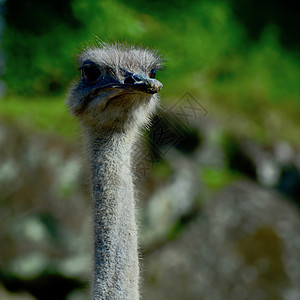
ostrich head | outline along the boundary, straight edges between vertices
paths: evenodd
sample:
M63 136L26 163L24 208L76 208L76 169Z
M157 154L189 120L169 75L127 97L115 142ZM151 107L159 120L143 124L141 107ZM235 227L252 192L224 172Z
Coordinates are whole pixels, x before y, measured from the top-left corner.
M162 88L162 84L155 78L155 71L162 67L161 59L152 51L120 45L105 45L85 50L79 57L78 61L81 74L81 78L79 82L73 84L69 91L67 98L67 103L73 115L79 118L83 126L91 130L110 131L125 131L131 128L138 127L146 123L156 106L158 99L157 92Z

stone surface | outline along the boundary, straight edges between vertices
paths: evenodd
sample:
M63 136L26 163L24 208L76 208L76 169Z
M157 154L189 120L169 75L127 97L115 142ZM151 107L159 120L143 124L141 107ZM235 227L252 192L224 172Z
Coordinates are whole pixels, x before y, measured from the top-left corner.
M293 188L284 196L274 191L281 177L284 183L295 173L287 173L285 177L279 176L287 162L299 173L299 156L297 151L286 151L287 147L264 149L250 142L243 143L237 148L245 152L256 168L257 180L250 180L246 173L233 173L227 166L228 157L222 147L224 134L221 128L212 124L209 128L198 128L203 134L202 144L191 153L185 153L175 146L165 153L161 164L153 163L154 169L147 169L146 178L140 182L138 187L141 252L142 260L142 292L145 300L175 299L232 300L300 300L300 223L296 176L292 177ZM76 145L67 142L58 137L29 132L25 129L0 122L0 280L1 284L0 299L71 299L89 299L89 283L91 275L92 239L91 205L88 173L84 166L84 154L80 144ZM12 294L7 289L21 292ZM41 292L45 297L34 296ZM270 168L264 167L264 160ZM240 143L237 138L233 143Z
M300 299L300 217L294 206L279 195L248 181L235 183L223 189L208 203L194 220L184 229L176 240L171 241L148 255L144 260L144 299L190 299L220 300L229 299L235 300L252 299L271 300L280 299L293 300Z

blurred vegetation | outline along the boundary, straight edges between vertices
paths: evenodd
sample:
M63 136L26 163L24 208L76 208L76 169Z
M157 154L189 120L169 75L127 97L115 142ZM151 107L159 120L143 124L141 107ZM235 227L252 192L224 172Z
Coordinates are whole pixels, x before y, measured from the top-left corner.
M145 242L143 252L150 253L157 246L178 238L188 224L192 223L212 196L238 179L246 178L258 184L251 191L260 186L279 191L299 206L299 192L300 172L292 149L299 147L300 75L300 29L299 6L298 1L244 0L173 0L169 1L105 0L25 0L0 0L0 11L5 21L4 33L0 38L4 59L0 63L0 73L7 89L0 102L0 130L1 155L0 181L4 203L2 223L10 229L5 217L26 230L29 225L36 229L44 227L33 222L39 210L46 210L49 216L61 219L56 225L62 231L58 245L69 271L69 256L84 262L77 264L85 270L86 252L79 247L88 244L86 234L76 241L78 233L70 234L88 213L82 213L88 181L86 174L80 172L80 160L69 142L59 146L67 140L78 139L77 123L69 114L64 102L65 94L70 82L79 76L74 60L81 49L103 41L108 43L117 41L158 50L165 60L166 70L157 73L157 77L164 85L161 95L163 107L171 106L188 91L208 112L208 118L188 128L170 118L170 111L155 117L154 122L179 130L184 139L172 146L168 154L164 143L155 142L154 130L147 133L150 151L155 165L143 183L141 201L146 217L145 233L141 234ZM248 266L255 265L258 258L251 255L270 253L279 265L272 265L265 277L271 282L276 272L284 282L281 248L276 232L265 224L263 228L237 241L236 248L243 254ZM57 271L51 264L50 271L36 276L38 283L11 277L38 299L54 299L53 294L38 296L46 290L33 290L38 286L43 286L40 281L49 283L50 289L58 284L62 276L56 279ZM6 239L17 243L13 252L8 242L7 247L10 259L19 251L24 264L17 262L18 268L14 274L21 275L23 266L35 270L32 260L27 261L22 249L19 245L19 234ZM181 202L182 182L191 195L189 200ZM275 153L280 147L288 158L292 156L294 160L279 160ZM11 281L10 275L0 270L0 282ZM75 269L70 285L81 286ZM36 181L43 185L35 195ZM258 240L258 250L248 248ZM186 175L195 168L192 180ZM40 242L40 253L44 253L44 243ZM48 134L34 136L31 131ZM33 221L28 213L33 207ZM86 299L81 295L69 299ZM56 135L64 136L58 143ZM40 234L33 233L34 241ZM6 129L6 123L14 124ZM58 270L63 273L64 268L60 266ZM269 243L265 249L264 240ZM0 299L3 292L0 285ZM200 186L201 196L197 194ZM171 291L176 284L172 283Z
M40 97L37 99L39 100L20 96L13 96L5 99L5 105L0 105L0 111L1 117L10 122L16 122L22 126L29 129L35 128L38 131L45 131L51 133L57 133L65 137L72 137L76 128L75 120L72 119L65 107L65 105L60 96L46 97Z
M6 0L5 13L6 26L3 39L3 46L6 58L6 67L4 77L7 87L7 97L11 103L7 109L2 106L2 114L6 115L13 111L16 118L18 109L12 109L13 102L18 107L23 104L26 109L28 98L63 97L64 92L72 79L77 75L73 59L82 47L102 41L109 42L120 41L158 49L166 60L167 69L157 75L164 84L163 99L171 101L186 91L194 92L208 106L211 113L219 114L226 113L239 114L246 119L241 130L252 138L267 142L275 138L272 131L284 125L289 128L287 138L295 144L298 140L293 128L299 124L298 120L300 87L300 79L299 36L295 34L299 28L299 20L294 18L296 7L294 1L288 6L281 0L274 5L265 0L261 2L225 0L211 1L206 0L185 2L180 0L168 2L154 1L143 3L133 0L125 2L117 0L105 0L42 1L32 0L20 3L16 0ZM48 107L47 100L36 105L42 109L43 104ZM272 128L265 128L266 117ZM237 120L231 124L235 127L242 120ZM53 102L51 98L51 105L58 106ZM52 124L58 119L51 119Z

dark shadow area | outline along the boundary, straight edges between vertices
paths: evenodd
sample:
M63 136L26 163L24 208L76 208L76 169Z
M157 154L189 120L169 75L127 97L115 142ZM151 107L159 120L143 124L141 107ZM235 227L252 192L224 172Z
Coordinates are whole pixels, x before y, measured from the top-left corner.
M292 202L294 202L299 208L300 206L300 173L296 166L292 165L285 165L281 170L279 179L277 184L276 187L280 192L286 195L291 198Z
M64 1L56 0L50 1L45 1L31 0L27 1L7 0L5 4L4 14L8 27L32 34L40 35L45 33L59 24L66 24L76 28L80 28L81 24L78 20L74 18L71 8L70 0Z
M227 160L228 166L231 170L239 172L247 176L252 179L256 180L257 179L256 172L256 167L252 159L241 146L238 141L234 138L230 136L227 136L224 141L223 148L224 146L224 152Z
M65 300L68 294L75 289L83 289L87 287L87 283L85 283L77 279L73 278L68 278L62 275L55 273L51 273L45 272L33 278L29 279L18 278L15 274L0 273L1 284L2 283L8 291L17 293L24 291L28 292L38 299L41 300Z
M193 153L199 146L201 144L202 138L198 129L194 128L191 126L186 126L184 121L174 117L170 114L164 112L159 115L155 116L153 120L151 129L148 134L148 138L151 152L156 160L160 159L164 155L173 148L178 150L187 155Z
M243 24L250 38L257 40L267 25L275 25L278 29L280 42L286 47L295 50L300 50L300 37L299 33L300 29L300 19L299 15L300 11L300 2L296 0L290 0L286 1L282 0L273 1L269 0L231 0L233 10L237 19Z

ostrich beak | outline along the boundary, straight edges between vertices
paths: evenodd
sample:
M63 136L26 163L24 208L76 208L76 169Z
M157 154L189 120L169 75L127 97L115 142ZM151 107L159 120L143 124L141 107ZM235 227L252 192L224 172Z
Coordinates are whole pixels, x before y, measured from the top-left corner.
M159 92L163 87L162 83L155 79L146 77L146 76L138 74L131 74L125 77L124 83L115 82L109 83L104 84L96 87L86 96L82 100L83 106L87 105L91 101L100 94L104 92L113 91L116 89L127 90L139 91L145 93L151 94L155 94Z
M125 87L129 87L135 90L138 90L146 93L153 94L157 93L161 90L163 86L162 83L155 79L146 77L146 76L139 74L131 74L126 77L124 81L124 85Z

